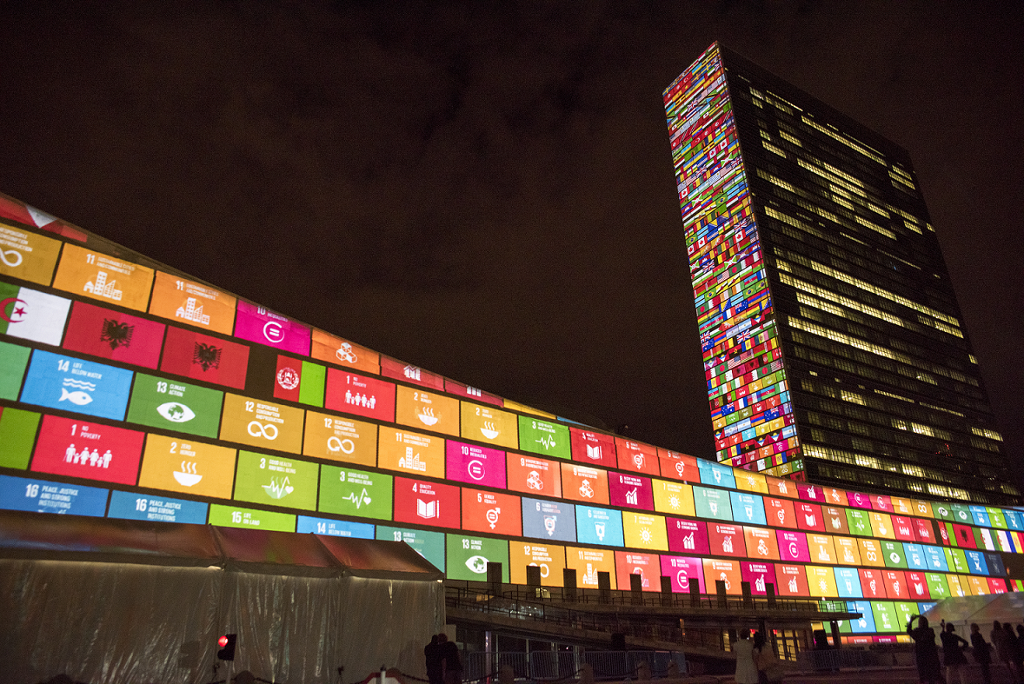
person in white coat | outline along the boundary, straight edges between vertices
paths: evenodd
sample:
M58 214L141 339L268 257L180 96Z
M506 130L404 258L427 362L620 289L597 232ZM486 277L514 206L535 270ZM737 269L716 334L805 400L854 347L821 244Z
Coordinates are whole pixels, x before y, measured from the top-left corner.
M753 656L753 644L750 638L750 629L743 629L739 635L739 640L733 646L733 651L736 656L736 669L734 678L736 684L758 684L759 678L757 668Z

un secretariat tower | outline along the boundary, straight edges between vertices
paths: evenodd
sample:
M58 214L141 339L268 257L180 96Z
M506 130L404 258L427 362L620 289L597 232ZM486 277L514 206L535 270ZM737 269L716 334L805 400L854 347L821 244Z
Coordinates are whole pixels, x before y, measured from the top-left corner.
M1001 453L1001 443L942 256L908 154L903 149L716 43L666 89L664 96L719 461L772 474L866 491L929 496L1011 506L1021 502Z

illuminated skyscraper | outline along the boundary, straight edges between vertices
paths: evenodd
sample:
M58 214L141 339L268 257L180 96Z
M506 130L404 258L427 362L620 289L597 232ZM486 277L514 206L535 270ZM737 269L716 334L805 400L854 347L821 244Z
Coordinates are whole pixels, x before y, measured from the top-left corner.
M911 495L918 494L983 503L1019 504L1019 492L1012 482L943 258L907 152L814 98L715 43L666 90L664 96L719 461L798 479Z

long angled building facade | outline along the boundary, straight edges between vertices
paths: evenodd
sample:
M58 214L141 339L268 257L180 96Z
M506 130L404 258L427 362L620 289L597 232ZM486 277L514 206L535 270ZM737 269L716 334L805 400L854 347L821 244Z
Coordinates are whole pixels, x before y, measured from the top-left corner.
M1008 505L1019 502L949 278L908 154L898 146L716 43L667 88L664 95L719 462L775 475L866 490Z

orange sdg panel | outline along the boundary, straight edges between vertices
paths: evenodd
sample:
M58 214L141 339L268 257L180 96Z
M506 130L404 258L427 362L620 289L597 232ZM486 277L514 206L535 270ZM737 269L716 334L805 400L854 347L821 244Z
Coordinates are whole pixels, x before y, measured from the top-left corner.
M537 544L515 541L509 542L510 578L513 584L527 585L527 566L534 566L541 567L541 586L561 587L563 583L563 570L565 566L565 548L559 545Z
M592 504L609 504L608 472L602 469L588 467L569 462L560 464L563 496L567 499Z
M777 542L777 538L773 530L769 529L744 526L743 530L747 556L753 558L764 561L767 560L779 560L780 556Z
M838 559L838 563L842 565L850 565L854 566L861 565L860 552L860 548L855 539L848 537L837 537L833 538L835 549Z
M487 406L465 402L461 402L461 436L467 439L514 449L518 448L518 420L515 414Z
M576 570L577 587L594 589L598 588L598 572L605 572L609 574L611 589L616 589L616 576L613 549L602 549L566 547L566 567Z
M617 584L623 590L631 589L631 575L638 575L641 579L641 591L661 591L660 576L661 576L660 559L659 554L639 553L620 551L615 551L615 560L617 571Z
M374 467L377 463L377 425L342 417L307 410L303 448L303 455L352 464Z
M703 563L706 592L713 594L717 592L716 580L725 581L726 594L742 594L740 561L710 559L704 558Z
M236 298L203 284L157 271L149 310L150 314L203 329L228 335L232 334L235 316Z
M445 451L444 442L442 438L381 426L379 430L378 467L403 473L424 476L441 479L445 478Z
M429 392L400 385L397 389L396 410L396 422L411 427L455 436L459 436L459 401L435 392Z
M362 346L347 341L314 328L312 332L311 358L369 372L373 374L380 374L379 354Z
M297 454L301 452L304 410L245 397L229 393L225 394L220 434L220 439L258 447Z
M148 302L154 275L153 269L115 258L71 244L65 244L53 287L65 291L138 311L145 311Z
M561 489L559 468L557 463L521 454L509 453L506 462L508 489L529 494L555 498L561 498Z

